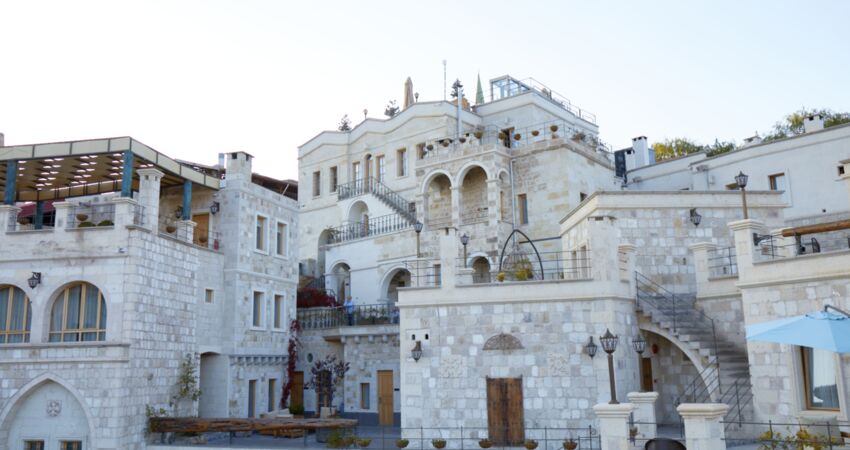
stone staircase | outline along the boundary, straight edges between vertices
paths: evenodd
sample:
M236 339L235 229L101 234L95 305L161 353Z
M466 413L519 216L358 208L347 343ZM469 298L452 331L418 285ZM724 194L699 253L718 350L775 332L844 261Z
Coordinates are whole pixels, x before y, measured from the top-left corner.
M416 216L415 203L408 201L401 195L391 189L381 182L374 178L370 177L365 179L358 180L338 186L338 199L341 200L367 194L371 194L392 209L412 225L416 222Z
M636 309L639 314L659 328L675 338L700 358L704 369L686 385L683 391L676 400L674 404L687 403L719 402L729 404L729 411L724 419L729 427L733 421L742 421L751 416L752 391L750 383L748 358L746 352L717 336L714 321L695 305L695 295L674 294L636 271Z

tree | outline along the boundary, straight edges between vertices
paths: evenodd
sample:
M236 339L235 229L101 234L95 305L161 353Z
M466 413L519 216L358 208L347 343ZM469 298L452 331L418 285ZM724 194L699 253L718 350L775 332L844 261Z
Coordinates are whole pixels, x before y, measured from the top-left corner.
M709 146L705 147L706 152L708 157L714 156L725 153L731 152L737 148L734 142L730 141L720 141L717 139L715 139L715 143Z
M324 359L316 361L311 368L311 380L303 386L308 389L312 389L318 392L324 389L328 396L328 406L333 405L333 396L335 388L342 383L345 375L350 369L349 363L337 360L336 356L329 355Z
M452 86L451 97L456 99L463 88L463 86L459 80L460 79L456 79Z
M389 118L391 118L398 114L400 110L395 100L391 100L388 104L385 110L384 114Z
M343 132L350 131L351 129L351 122L347 114L342 117L342 118L338 126L338 130Z
M782 121L776 122L772 130L768 132L763 141L768 142L802 134L805 131L804 126L804 122L807 117L815 114L819 114L824 118L824 128L847 123L850 123L850 113L845 112L841 113L836 112L829 109L821 108L808 109L804 107L787 115Z
M704 147L695 143L687 138L675 138L673 139L667 139L662 142L655 142L652 146L655 152L656 161L660 161L687 155L693 153L705 150Z

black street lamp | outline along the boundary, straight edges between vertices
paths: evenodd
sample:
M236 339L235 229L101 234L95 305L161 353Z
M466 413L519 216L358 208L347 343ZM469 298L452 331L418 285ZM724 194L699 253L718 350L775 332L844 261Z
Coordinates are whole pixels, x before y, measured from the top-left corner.
M748 180L748 176L741 171L739 173L735 178L736 183L742 194L743 209L743 213L744 219L748 219L748 212L745 188Z
M597 351L597 346L594 342L593 340L593 336L589 336L589 342L586 344L585 349L586 353L593 359Z
M469 241L469 237L465 232L461 237L461 242L463 246L463 256L464 268L468 267L467 266L467 245Z
M417 221L414 225L414 229L416 234L416 250L417 258L421 258L420 245L420 234L423 228L423 226L422 222Z
M612 334L609 329L606 329L606 333L599 338L603 349L608 355L609 378L611 395L611 399L609 404L619 404L616 398L616 388L614 375L613 354L616 349L618 342L618 337Z

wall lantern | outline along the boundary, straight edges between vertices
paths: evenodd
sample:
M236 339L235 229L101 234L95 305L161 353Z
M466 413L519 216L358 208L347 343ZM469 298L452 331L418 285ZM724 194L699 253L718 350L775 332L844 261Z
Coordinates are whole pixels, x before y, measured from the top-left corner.
M608 354L608 359L609 377L611 397L609 404L619 404L616 398L616 390L614 373L613 354L615 352L618 342L618 337L612 334L609 329L606 329L606 333L599 338L604 351Z
M218 213L220 210L220 203L215 201L210 205L210 213L214 215Z
M29 287L34 289L34 288L41 283L41 279L42 275L41 272L32 272L32 276L28 279L28 283Z
M466 269L467 265L467 245L469 241L469 237L465 232L461 237L460 239L463 246L463 256L464 266Z
M593 359L597 351L597 346L594 342L593 340L593 336L590 336L589 341L586 345L585 348L586 353Z
M642 355L646 349L647 342L646 341L640 333L639 333L637 337L632 341L634 349L639 355Z
M690 215L689 220L690 218L691 224L692 222L696 228L700 225L702 217L697 211L696 208L692 208L691 210L690 208Z
M421 341L416 341L415 345L411 351L412 358L413 358L415 362L419 361L422 355L422 350Z

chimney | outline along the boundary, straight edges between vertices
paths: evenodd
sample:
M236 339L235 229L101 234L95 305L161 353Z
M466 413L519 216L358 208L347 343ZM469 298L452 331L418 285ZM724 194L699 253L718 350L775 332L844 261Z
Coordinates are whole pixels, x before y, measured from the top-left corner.
M634 168L637 168L653 164L655 163L655 157L654 150L649 148L648 141L646 136L641 136L633 138L632 147L634 154Z
M236 152L228 153L226 163L227 165L225 178L227 181L240 179L250 182L252 174L252 157L249 153L241 152Z
M5 145L5 139L4 134L0 132L0 147L6 146Z
M822 115L818 113L805 117L804 122L804 132L809 133L820 130L824 129L824 119Z
M755 135L747 138L744 138L742 147L747 147L755 145L762 143L762 138L756 134Z

